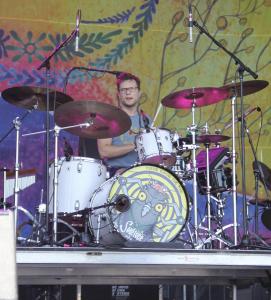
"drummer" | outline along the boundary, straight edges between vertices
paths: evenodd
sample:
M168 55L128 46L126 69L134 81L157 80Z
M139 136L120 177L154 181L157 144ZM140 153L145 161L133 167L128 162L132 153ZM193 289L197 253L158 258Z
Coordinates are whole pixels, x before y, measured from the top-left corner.
M144 121L142 115L139 111L139 105L141 93L140 88L140 79L132 74L126 73L121 73L117 78L117 88L118 106L129 115L132 124L130 130L117 137L98 140L98 151L101 157L107 164L110 170L112 176L117 170L133 166L138 160L138 156L135 150L135 137L139 132L140 128L143 128ZM150 119L147 115L147 122L150 123Z

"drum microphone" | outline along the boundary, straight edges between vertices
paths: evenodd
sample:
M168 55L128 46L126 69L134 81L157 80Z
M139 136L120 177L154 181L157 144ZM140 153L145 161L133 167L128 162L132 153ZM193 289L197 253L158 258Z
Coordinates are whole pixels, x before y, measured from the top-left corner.
M64 153L66 160L66 161L70 161L72 156L73 156L73 149L69 143L68 142L66 138L64 136L63 140L64 138Z
M123 194L117 196L114 202L115 208L117 210L120 212L126 212L130 207L130 201L129 197Z
M255 111L256 111L260 112L261 110L262 109L258 106L255 107L250 109L248 109L248 110L244 112L243 117L244 119L248 116ZM226 124L224 128L225 130L230 128L232 126L232 122L231 121L227 123ZM235 118L234 122L240 122L242 119L242 117L239 117Z
M76 29L75 44L75 52L78 52L79 46L79 26L81 22L81 9L78 9L76 17Z
M147 116L142 109L140 111L144 125L144 128L148 131L150 130L149 121L148 117Z
M190 2L189 5L189 20L188 18L189 22L188 20L189 34L189 42L192 43L193 41L192 32L193 34L192 30L193 32L193 23L192 10L192 6Z

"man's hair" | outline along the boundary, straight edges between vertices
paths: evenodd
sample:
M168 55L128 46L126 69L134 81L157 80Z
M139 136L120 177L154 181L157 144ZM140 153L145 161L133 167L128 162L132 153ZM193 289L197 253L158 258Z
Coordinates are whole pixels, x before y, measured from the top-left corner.
M137 84L138 89L140 90L140 79L136 76L132 74L123 72L124 73L119 74L117 77L117 85L118 91L120 86L120 85L123 81L130 80L135 80Z

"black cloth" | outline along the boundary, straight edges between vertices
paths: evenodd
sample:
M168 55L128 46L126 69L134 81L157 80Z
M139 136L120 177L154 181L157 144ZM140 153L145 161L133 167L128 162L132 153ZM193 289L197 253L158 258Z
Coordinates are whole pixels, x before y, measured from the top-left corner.
M96 159L101 159L98 151L97 140L98 139L91 139L83 138L79 138L79 150L78 152L80 157L88 157Z

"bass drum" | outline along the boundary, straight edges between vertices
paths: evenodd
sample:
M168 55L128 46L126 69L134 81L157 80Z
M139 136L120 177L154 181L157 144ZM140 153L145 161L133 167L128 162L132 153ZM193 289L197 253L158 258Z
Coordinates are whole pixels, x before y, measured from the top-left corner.
M187 221L189 208L188 201L188 195L183 185L173 173L164 168L152 165L139 165L126 170L120 175L113 177L105 182L94 194L90 203L93 212L90 216L90 226L96 240L103 244L119 243L125 241L158 242L168 242L174 239L183 229ZM101 205L114 203L121 195L127 196L130 202L130 206L128 210L124 212L120 212L112 206L108 208L100 208L96 210L94 208Z

